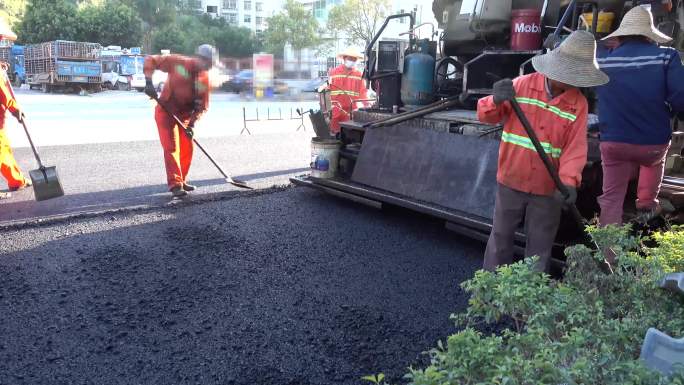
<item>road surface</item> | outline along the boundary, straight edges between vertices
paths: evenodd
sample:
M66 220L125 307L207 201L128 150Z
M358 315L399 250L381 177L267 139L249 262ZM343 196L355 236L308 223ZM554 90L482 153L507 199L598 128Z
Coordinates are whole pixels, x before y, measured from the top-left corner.
M426 352L455 330L448 314L463 310L469 297L457 286L481 265L482 246L451 234L438 221L390 208L378 211L307 189L275 186L287 184L289 176L306 172L309 162L311 129L297 131L298 121L255 123L252 135L240 135L236 115L245 103L228 95L216 95L211 114L197 129L201 141L231 173L246 180L258 189L249 193L222 182L210 163L197 152L190 179L201 188L187 200L171 201L166 190L161 151L151 117L151 106L140 94L115 92L86 97L20 93L46 164L57 165L67 196L35 203L31 190L22 191L0 204L0 385L39 384L153 384L336 385L361 384L360 376L384 372L392 383L401 383L408 366L426 364ZM9 127L20 165L27 171L35 165L16 125Z
M57 167L66 197L42 202L34 202L32 189L14 193L12 199L0 201L0 222L19 221L40 217L115 209L132 206L165 204L169 202L162 154L153 117L153 105L144 95L136 92L104 92L90 96L66 95L47 95L35 91L21 90L16 95L26 112L30 129L45 164ZM197 137L228 174L246 180L253 186L259 188L288 183L288 177L307 171L310 160L310 141L312 134L308 118L304 120L305 127L299 127L302 120L265 121L247 123L253 135L239 134L243 127L242 108L252 111L252 119L256 119L256 108L260 110L260 119L267 119L269 107L273 112L293 108L314 108L316 103L311 101L259 103L242 99L230 94L216 94L212 96L210 112L196 126ZM224 182L220 174L197 149L189 179L201 188L193 195L198 196L236 189ZM15 156L24 172L37 167L23 131L12 117L7 117L8 132L15 150ZM5 181L1 180L0 189L6 189Z

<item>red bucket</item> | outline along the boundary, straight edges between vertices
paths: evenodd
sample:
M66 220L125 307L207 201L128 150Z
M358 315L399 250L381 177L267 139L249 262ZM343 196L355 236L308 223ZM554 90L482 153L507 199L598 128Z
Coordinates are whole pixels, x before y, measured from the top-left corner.
M511 49L517 51L529 51L541 49L542 41L541 10L535 9L519 9L512 11L511 24Z

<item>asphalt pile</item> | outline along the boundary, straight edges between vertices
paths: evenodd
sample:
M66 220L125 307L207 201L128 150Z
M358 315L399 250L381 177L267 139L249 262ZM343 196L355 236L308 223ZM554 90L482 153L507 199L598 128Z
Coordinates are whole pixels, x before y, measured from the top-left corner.
M357 384L363 375L384 372L393 383L401 383L408 366L425 365L428 357L422 353L456 330L448 315L466 308L467 297L457 284L470 277L481 264L482 246L445 231L440 223L404 212L378 211L301 188L280 190L210 202L73 220L67 222L1 230L0 255L0 384L283 384Z

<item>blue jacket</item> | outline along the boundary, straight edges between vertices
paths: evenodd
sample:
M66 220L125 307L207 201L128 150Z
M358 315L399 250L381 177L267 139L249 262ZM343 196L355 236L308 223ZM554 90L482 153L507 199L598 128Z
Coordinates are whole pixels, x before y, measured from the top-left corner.
M675 49L661 47L647 42L635 41L628 41L611 51L599 48L597 58L600 68L610 76L610 82L606 85L597 88L599 103L599 123L601 140L634 144L651 145L665 144L669 142L672 134L671 119L673 113L684 111L684 69L679 54Z

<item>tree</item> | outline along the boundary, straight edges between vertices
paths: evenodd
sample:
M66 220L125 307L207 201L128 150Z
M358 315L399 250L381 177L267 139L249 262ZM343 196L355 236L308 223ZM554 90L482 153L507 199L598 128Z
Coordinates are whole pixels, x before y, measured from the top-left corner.
M143 47L146 53L152 53L153 38L156 32L163 26L168 26L174 22L176 15L176 7L178 4L178 0L127 0L132 7L137 10L139 15L142 20L143 40Z
M19 24L16 31L21 42L28 43L34 43L54 40L58 39L69 40L74 40L78 33L77 28L77 14L78 10L73 1L65 0L31 0L27 5L23 19Z
M0 17L5 18L8 22L10 26L12 26L19 22L23 16L24 11L26 6L26 0L2 0L0 3Z
M218 30L214 37L215 44L219 52L222 56L241 57L246 57L251 55L259 50L259 43L253 33L248 28L228 26L228 27Z
M284 10L278 14L267 19L268 28L265 32L265 43L268 51L277 55L282 55L285 46L289 43L295 51L299 52L298 58L301 62L301 50L307 48L314 48L322 44L321 33L318 23L312 13L304 8L304 6L294 0L287 0Z
M249 56L256 51L258 44L253 33L249 29L232 26L221 19L214 19L208 16L183 15L178 16L175 23L162 27L154 36L152 45L155 51L163 49L168 49L175 53L192 54L199 45L206 43L215 45L222 56L241 57Z
M103 46L112 45L119 45L125 47L139 46L142 41L142 21L137 15L134 9L122 3L114 2L111 1L100 5L88 5L84 6L78 11L77 18L77 29L78 31L77 40L93 42L100 42Z
M327 28L332 36L344 36L350 44L362 44L366 47L375 35L383 20L388 14L390 7L390 0L345 0L342 4L334 6L330 11L328 19Z

